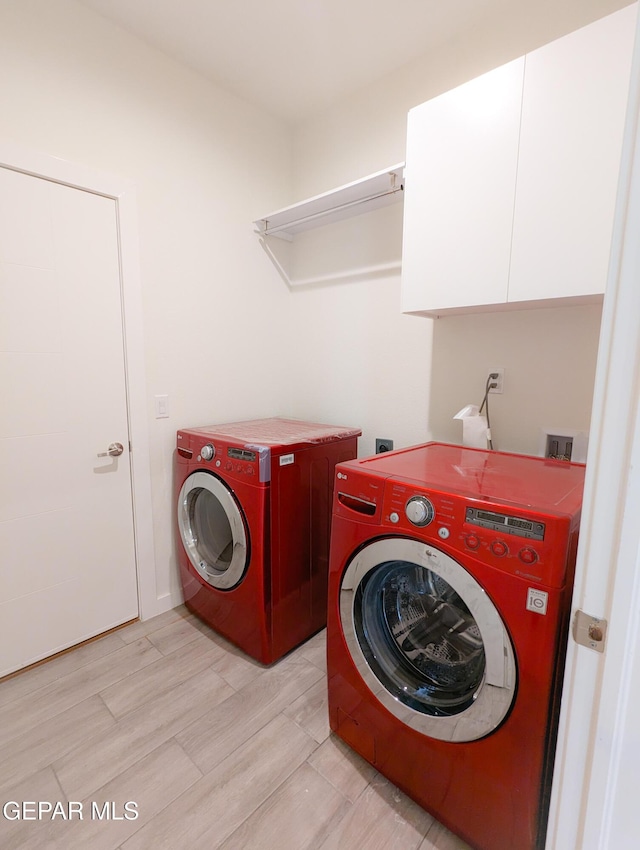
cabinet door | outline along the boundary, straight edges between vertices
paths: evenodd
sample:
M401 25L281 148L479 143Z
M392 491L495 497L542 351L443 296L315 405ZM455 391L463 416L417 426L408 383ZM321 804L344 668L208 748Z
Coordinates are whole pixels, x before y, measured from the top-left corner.
M524 58L520 58L425 103L409 112L405 177L404 222L402 273L402 309L406 312L430 312L505 302L507 294L523 79Z
M636 12L635 4L526 55L526 63L510 279L508 300L512 302L603 293L605 289L632 54Z

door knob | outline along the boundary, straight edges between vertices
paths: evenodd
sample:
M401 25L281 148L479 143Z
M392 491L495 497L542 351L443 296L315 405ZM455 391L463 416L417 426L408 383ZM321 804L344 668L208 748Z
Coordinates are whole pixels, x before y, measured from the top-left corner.
M108 448L106 452L98 453L97 457L117 457L123 454L124 448L121 442L114 442L109 444Z

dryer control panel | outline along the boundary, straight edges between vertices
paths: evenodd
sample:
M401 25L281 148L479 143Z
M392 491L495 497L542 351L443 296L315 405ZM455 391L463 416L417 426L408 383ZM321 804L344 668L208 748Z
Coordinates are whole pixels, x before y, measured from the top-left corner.
M178 431L177 440L177 448L178 456L212 471L227 479L259 483L266 483L270 481L271 456L270 447L248 445L232 445L226 442Z

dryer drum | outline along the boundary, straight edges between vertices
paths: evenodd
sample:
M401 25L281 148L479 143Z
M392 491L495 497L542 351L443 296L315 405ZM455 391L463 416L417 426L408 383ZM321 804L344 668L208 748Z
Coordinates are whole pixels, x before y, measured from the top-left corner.
M190 525L193 531L194 541L204 561L213 566L219 571L227 570L231 562L233 551L233 535L230 523L220 501L213 496L209 491L199 488L191 491L188 498L188 509Z
M190 475L183 484L178 499L178 522L181 539L190 562L199 575L210 585L220 590L227 590L237 586L244 577L248 563L249 540L239 506L229 488L215 476L207 472L198 471Z
M360 584L354 600L354 624L359 643L367 661L379 679L394 696L415 710L436 716L459 714L469 707L482 684L485 672L485 652L479 629L470 611L455 590L441 577L424 567L405 561L394 561L381 564L367 575Z

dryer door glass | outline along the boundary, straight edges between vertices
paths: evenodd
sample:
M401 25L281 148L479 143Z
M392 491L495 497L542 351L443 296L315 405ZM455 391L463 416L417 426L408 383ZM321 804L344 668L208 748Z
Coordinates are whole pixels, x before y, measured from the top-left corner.
M371 542L354 557L344 574L340 595L340 610L343 633L351 655L363 679L378 699L396 716L408 725L433 737L453 741L475 740L488 734L500 724L508 712L515 694L516 678L515 658L510 639L498 612L480 585L458 562L439 550L405 538L390 538Z
M248 561L248 547L245 527L239 507L229 489L214 475L204 472L198 472L189 476L182 488L178 504L179 527L183 544L191 562L201 577L211 585L223 590L230 589L242 580Z

